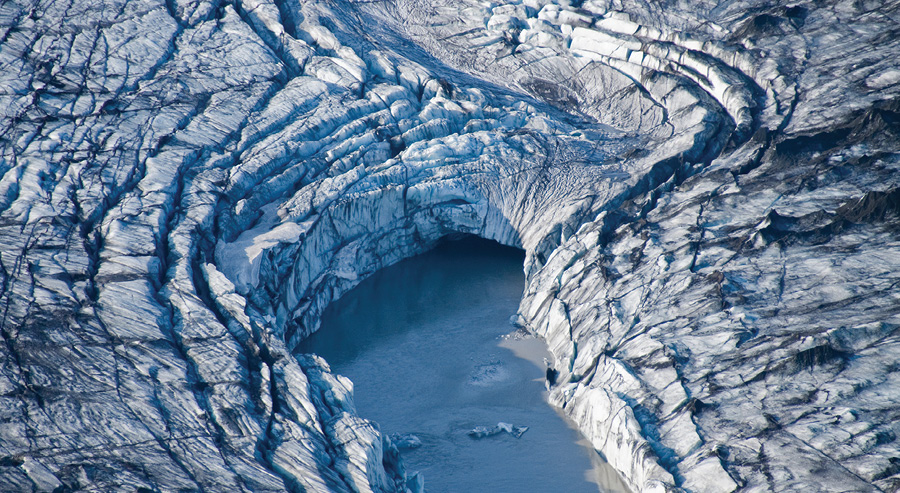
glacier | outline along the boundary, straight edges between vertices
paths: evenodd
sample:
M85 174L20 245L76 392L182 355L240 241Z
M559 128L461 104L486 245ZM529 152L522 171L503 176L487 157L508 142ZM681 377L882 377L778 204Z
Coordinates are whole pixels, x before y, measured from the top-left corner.
M525 250L525 285L516 323L545 340L553 356L550 402L569 417L635 492L824 491L897 491L900 487L900 66L900 2L867 0L642 2L633 0L8 0L0 3L0 407L0 491L403 491L421 488L396 457L394 444L353 407L352 383L315 356L293 357L293 349L316 329L326 306L380 268L428 250L447 237L471 234Z

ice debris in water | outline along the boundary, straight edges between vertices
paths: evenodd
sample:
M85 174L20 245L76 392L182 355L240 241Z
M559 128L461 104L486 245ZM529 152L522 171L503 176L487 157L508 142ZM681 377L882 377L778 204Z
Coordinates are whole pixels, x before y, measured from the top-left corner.
M487 386L501 382L509 378L509 372L504 366L502 361L493 361L477 365L470 380L470 384L478 386Z
M399 449L402 450L416 449L422 446L422 441L417 435L409 433L394 433L390 435L391 442Z
M526 426L517 426L504 422L499 422L495 427L478 426L469 431L468 435L473 438L478 439L496 435L502 432L506 432L516 438L520 438L529 428Z

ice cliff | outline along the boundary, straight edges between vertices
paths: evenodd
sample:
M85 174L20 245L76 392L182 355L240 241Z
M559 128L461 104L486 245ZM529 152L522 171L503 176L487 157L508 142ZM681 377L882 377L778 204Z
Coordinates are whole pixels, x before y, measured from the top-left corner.
M898 491L900 482L900 1L733 1L531 0L499 2L464 0L6 0L0 11L0 491L402 491L418 487L397 459L397 450L353 407L352 384L315 357L292 357L291 348L317 327L323 307L379 268L426 250L448 235L473 234L526 250L526 284L518 322L549 342L559 374L550 396L636 491Z

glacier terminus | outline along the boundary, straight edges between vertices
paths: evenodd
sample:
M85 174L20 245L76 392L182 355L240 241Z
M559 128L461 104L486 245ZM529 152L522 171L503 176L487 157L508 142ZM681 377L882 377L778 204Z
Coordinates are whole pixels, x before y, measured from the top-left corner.
M633 492L900 492L900 1L894 0L95 0L0 0L0 491L420 492L393 439L354 406L352 383L319 357L294 351L319 325L326 307L375 272L454 238L476 236L524 251L524 286L514 323L548 344L549 403L572 421Z

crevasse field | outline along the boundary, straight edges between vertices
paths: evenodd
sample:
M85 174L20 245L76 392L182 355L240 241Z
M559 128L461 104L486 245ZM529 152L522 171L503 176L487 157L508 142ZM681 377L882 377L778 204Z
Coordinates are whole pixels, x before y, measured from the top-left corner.
M388 433L354 404L352 381L330 371L328 361L295 351L319 327L326 308L373 273L460 235L473 235L524 251L515 324L545 343L556 378L546 397L633 492L827 491L896 491L900 486L900 100L900 2L867 0L769 1L508 0L5 0L0 6L0 491L97 491L414 492L422 488Z

